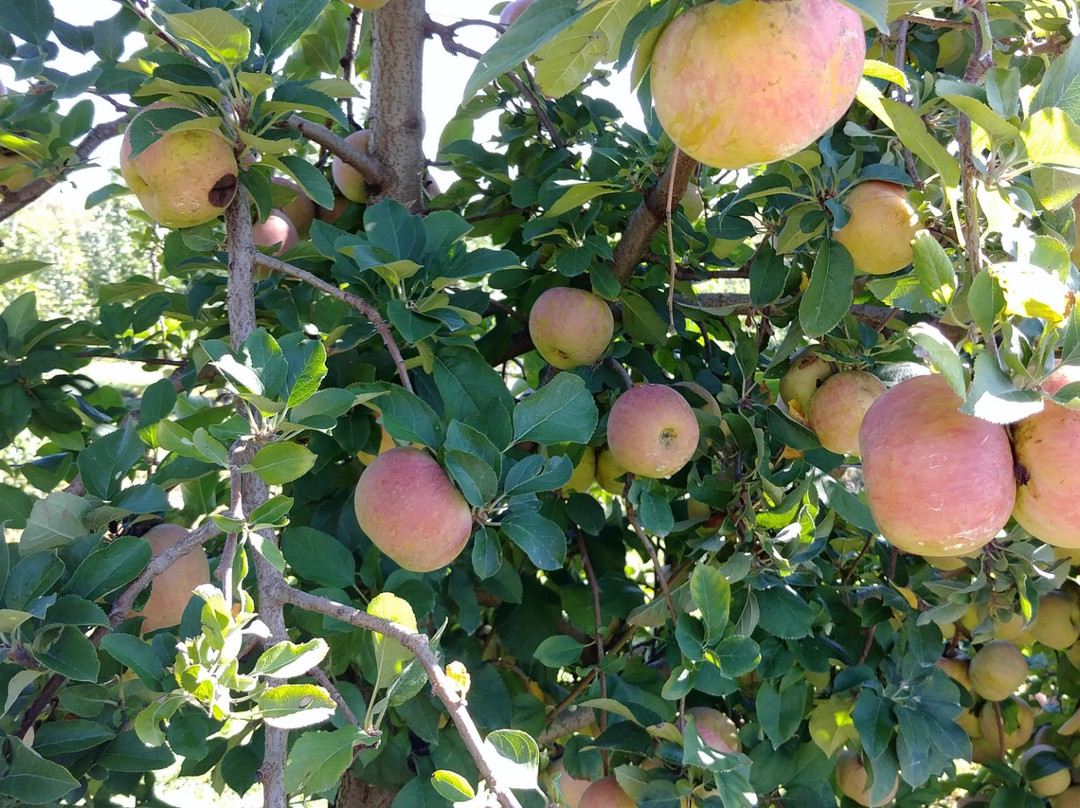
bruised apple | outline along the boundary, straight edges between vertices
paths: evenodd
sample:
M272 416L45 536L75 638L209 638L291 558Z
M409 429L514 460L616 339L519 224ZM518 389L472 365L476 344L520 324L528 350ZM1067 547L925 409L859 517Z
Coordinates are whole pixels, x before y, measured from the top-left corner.
M1022 653L1012 642L1005 640L993 640L980 648L971 659L968 671L972 689L978 696L991 701L1001 701L1013 694L1026 679L1028 674L1028 664Z
M901 551L934 556L964 555L993 539L1009 519L1015 496L1012 452L1005 428L959 412L962 400L940 375L909 377L883 394L868 408L859 432L865 488L869 507L883 536Z
M802 419L808 416L812 399L825 379L833 375L836 371L835 367L811 349L807 349L792 358L789 368L779 380L779 393L781 399L791 413Z
M732 5L716 2L695 6L676 17L659 38L651 62L651 85L657 115L664 129L679 148L698 161L717 168L739 168L778 160L793 155L815 141L843 115L855 97L866 53L863 25L858 13L836 0L748 0Z
M346 199L356 202L366 202L368 198L368 190L366 182L360 172L336 155L331 162L331 175L338 190ZM344 138L345 142L362 152L367 153L370 149L370 142L371 134L370 130L362 129L348 135Z
M834 234L835 240L844 245L851 255L856 271L876 275L892 273L912 263L913 253L911 242L920 227L919 217L907 198L907 189L903 186L885 181L867 181L855 186L843 201L851 214L846 225Z
M205 550L200 544L180 558L162 573L153 579L150 595L142 611L133 612L132 616L143 616L142 631L148 632L178 624L195 588L210 582L210 570ZM143 536L151 545L152 557L156 557L189 534L189 529L179 525L165 523L152 528Z
M838 754L835 768L836 782L841 792L850 799L862 806L883 806L889 804L895 796L899 788L899 778L897 777L890 791L883 800L871 803L871 787L868 781L868 773L860 757L851 751L844 749Z
M1048 400L1042 411L1026 418L1013 426L1013 442L1017 460L1018 480L1014 518L1028 532L1049 544L1064 548L1080 548L1080 498L1077 494L1076 457L1080 451L1080 411L1071 410ZM1041 387L1046 391L1053 394L1068 384L1080 382L1080 367L1066 365L1049 377Z
M877 398L886 392L885 385L875 376L865 371L844 371L826 378L812 398L809 413L809 424L824 448L841 455L859 455L859 430L865 413Z
M636 808L636 801L625 792L618 784L615 775L610 775L594 782L587 788L581 798L578 808Z
M656 384L644 384L632 388L621 395L611 409L607 429L608 445L615 460L628 471L638 476L649 478L665 478L679 470L690 460L697 448L699 429L694 411L684 398L672 388Z
M362 473L355 490L354 505L360 527L379 549L404 569L414 572L426 572L438 569L452 562L464 548L470 536L473 521L469 505L434 458L423 450L401 446L382 453L371 462Z
M614 330L614 320L610 309L603 299L589 291L568 287L556 287L543 292L532 306L529 316L529 331L532 341L543 358L554 367L565 370L595 363L606 351Z
M218 217L232 201L237 188L238 167L233 149L219 133L203 129L170 132L133 157L129 134L136 121L150 110L182 107L169 103L155 103L145 108L135 116L125 132L120 151L120 168L124 179L148 215L163 226L174 228L190 227L206 223Z

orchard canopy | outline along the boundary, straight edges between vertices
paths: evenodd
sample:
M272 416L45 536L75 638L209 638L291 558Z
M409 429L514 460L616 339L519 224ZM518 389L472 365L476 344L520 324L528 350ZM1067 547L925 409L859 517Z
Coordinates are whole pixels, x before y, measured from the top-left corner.
M1080 479L1080 280L1075 201L1080 188L1080 12L1071 0L516 0L510 3L368 0L117 0L95 22L75 0L0 0L0 629L0 807L199 804L184 788L217 789L223 806L705 808L984 804L996 808L1080 806ZM422 69L434 53L458 66L461 79ZM56 205L74 182L87 210Z

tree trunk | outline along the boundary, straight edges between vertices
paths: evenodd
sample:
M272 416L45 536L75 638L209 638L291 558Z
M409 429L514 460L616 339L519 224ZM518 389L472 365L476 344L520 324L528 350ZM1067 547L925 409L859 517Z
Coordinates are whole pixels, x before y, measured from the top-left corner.
M350 771L346 771L340 782L338 794L333 804L333 808L389 808L397 792L384 791L359 780Z
M379 192L379 198L394 198L413 212L421 212L423 181L426 167L422 147L424 124L421 101L425 12L424 0L396 0L374 13L372 33L370 125L373 131L373 154L387 168L388 180Z

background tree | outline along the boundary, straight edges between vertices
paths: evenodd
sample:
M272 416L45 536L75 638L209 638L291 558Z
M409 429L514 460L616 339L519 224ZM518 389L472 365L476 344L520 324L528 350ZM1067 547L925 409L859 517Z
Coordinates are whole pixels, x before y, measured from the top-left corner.
M1 102L0 448L20 441L37 453L0 481L0 735L0 804L110 804L124 794L154 805L154 773L172 764L242 795L260 781L266 806L323 795L338 805L679 806L926 804L972 794L997 806L1073 804L1080 592L1070 574L1080 532L1073 468L1080 331L1072 199L1080 191L1075 7L1054 0L948 5L819 0L721 3L535 0L483 55L458 40L462 30L508 20L432 21L420 0L346 4L337 0L130 0L108 21L81 28L46 0L0 6L0 58L16 78ZM38 229L26 208L122 134L123 180L90 195L94 224L81 232ZM421 50L427 37L477 64L459 109L430 156L423 147ZM610 66L631 67L647 125L640 132L588 89L608 80ZM110 356L160 372L135 398L94 379L89 363ZM293 246L259 224L285 205L298 219ZM86 293L65 268L78 249L97 267ZM56 64L60 47L92 56L92 68L69 76ZM430 162L457 176L441 193L427 175ZM561 306L532 308L546 291L566 287ZM478 143L479 120L494 113L498 133ZM99 121L91 95L117 112Z

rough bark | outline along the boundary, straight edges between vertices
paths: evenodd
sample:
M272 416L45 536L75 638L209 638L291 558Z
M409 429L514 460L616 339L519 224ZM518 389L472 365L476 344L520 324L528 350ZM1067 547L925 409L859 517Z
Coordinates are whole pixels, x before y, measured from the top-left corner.
M422 90L422 61L425 32L425 0L396 0L374 13L372 32L370 126L373 132L373 150L375 158L384 168L386 182L380 190L380 198L394 198L415 213L422 209L425 162L422 147L424 124L421 102Z

